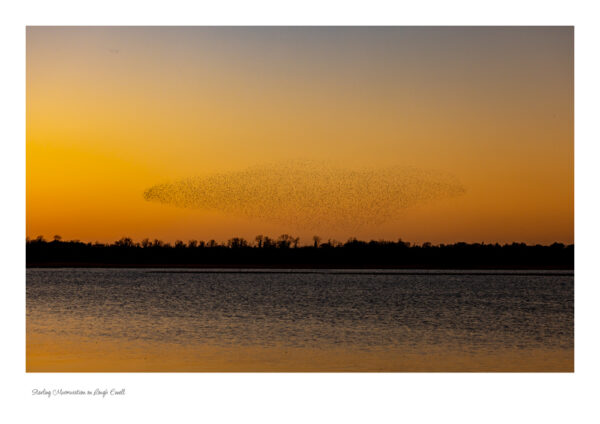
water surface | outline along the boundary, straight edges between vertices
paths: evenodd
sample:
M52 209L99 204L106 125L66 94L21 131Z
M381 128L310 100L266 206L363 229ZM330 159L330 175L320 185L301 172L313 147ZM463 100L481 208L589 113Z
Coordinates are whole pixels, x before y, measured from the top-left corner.
M454 371L573 371L573 272L542 271L310 270L276 270L96 269L85 268L43 269L27 268L27 371Z

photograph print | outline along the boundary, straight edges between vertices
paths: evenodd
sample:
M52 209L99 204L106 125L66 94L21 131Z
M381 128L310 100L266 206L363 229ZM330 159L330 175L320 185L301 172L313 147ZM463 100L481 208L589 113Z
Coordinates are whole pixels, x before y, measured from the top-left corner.
M29 26L26 30L26 372L574 372L574 27L464 27L342 26L203 27Z

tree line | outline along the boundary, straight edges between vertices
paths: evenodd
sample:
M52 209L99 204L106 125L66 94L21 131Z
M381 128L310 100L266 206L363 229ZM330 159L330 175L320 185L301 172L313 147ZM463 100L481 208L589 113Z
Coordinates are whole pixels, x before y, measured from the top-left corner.
M574 269L574 245L555 243L548 245L528 245L524 243L495 244L457 242L453 244L409 243L400 239L396 241L376 240L365 241L351 238L344 242L333 240L324 241L318 236L313 237L309 244L300 246L300 238L285 234L275 238L259 235L250 241L240 237L234 237L220 244L216 241L190 240L186 242L177 239L173 244L156 239L147 239L137 242L126 236L112 243L87 243L76 240L64 241L57 235L50 242L42 237L26 240L26 260L28 266L213 266L335 267L444 268L505 268Z

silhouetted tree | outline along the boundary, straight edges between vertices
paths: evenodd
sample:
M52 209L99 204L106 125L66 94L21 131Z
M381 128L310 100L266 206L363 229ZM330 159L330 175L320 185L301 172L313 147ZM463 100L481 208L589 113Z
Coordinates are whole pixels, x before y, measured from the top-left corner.
M276 242L272 239L267 236L266 235L263 239L263 247L266 248L271 248L276 247Z
M115 246L125 248L129 248L134 246L133 240L131 238L127 237L124 237L119 240L115 242Z
M229 239L227 243L227 246L231 248L240 248L247 247L248 245L247 241L245 239L236 237L236 238Z
M358 248L367 246L367 243L363 241L358 240L355 238L350 238L344 245L344 247L353 248L355 249Z
M397 241L397 245L400 247L404 247L406 248L410 247L410 243L408 242L404 242L400 237Z
M315 236L312 237L314 244L313 246L316 248L318 248L320 244L321 240L321 237L315 235Z
M277 247L280 248L289 248L293 241L293 237L287 234L283 234L281 235L280 235L277 241Z

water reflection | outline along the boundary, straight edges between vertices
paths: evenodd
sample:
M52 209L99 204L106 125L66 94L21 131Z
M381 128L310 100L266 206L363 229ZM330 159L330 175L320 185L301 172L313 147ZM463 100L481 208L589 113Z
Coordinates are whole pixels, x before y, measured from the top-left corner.
M27 269L27 371L573 371L573 276L568 273L534 273L530 275L497 273L383 272L221 272L185 272L131 269Z

